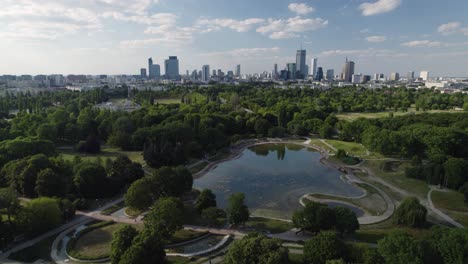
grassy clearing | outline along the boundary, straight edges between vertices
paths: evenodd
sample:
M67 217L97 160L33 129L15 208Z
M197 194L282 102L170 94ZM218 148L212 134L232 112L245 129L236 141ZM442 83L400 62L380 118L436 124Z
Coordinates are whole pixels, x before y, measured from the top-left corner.
M412 228L396 227L391 225L383 228L363 229L359 230L349 237L360 242L372 243L376 243L387 235L392 231L399 230L409 234L417 238L423 238L427 236L431 233L430 229L418 229Z
M459 223L466 227L468 227L468 214L466 213L462 213L451 211L445 211L445 213L451 217L453 219Z
M291 230L293 227L292 223L288 222L271 219L258 217L252 217L246 222L246 226L249 227L254 228L259 231L268 231L274 234L281 233Z
M455 191L444 191L442 192L434 190L431 195L432 201L437 208L454 211L463 212L468 212L468 203L465 202L463 194L460 193Z
M427 193L429 189L428 185L423 181L420 180L407 178L405 175L405 170L408 166L412 166L410 161L405 161L397 162L392 166L392 170L384 170L384 164L389 161L379 160L367 160L363 162L363 166L369 169L375 176L379 177L392 184L408 192L413 194L422 199L426 198Z
M337 117L339 119L349 121L353 121L359 118L375 119L380 118L389 117L392 111L383 111L385 112L366 113L360 112L362 113L346 113L338 114ZM414 114L435 113L458 113L461 111L449 110L438 110L420 111L416 111L416 109L412 108L410 108L408 112L393 112L394 117Z
M111 248L110 247L113 236L114 233L121 228L125 224L112 224L91 231L85 234L78 239L73 249L72 250L78 254L81 258L92 259L104 258L109 256Z
M184 242L193 240L200 237L204 236L208 234L208 232L199 232L190 230L186 230L182 229L175 232L171 239L170 239L168 243L171 244L175 244L182 243Z
M181 98L156 98L155 101L155 105L156 103L163 104L180 104L181 102Z
M325 144L321 141L318 139L311 139L310 144L312 146L317 146L329 152L330 153L334 154L335 152L331 147L326 144Z
M120 156L127 156L131 160L139 163L143 165L145 164L142 152L138 151L123 151L117 148L103 147L100 153L95 154L91 154L81 153L76 151L72 149L66 150L60 150L60 155L66 160L72 161L76 155L82 159L82 160L87 161L95 162L100 158L104 162L108 158L113 160Z
M25 262L29 263L34 262L40 259L48 261L52 261L50 255L52 244L56 236L52 236L45 239L33 245L22 250L16 252L9 255L9 259L21 262Z
M304 259L303 255L297 254L295 254L289 253L289 260L291 264L302 264L304 263Z

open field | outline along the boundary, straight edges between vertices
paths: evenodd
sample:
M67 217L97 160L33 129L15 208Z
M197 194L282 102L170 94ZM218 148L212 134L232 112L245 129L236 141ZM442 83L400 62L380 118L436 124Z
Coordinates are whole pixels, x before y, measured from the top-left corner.
M346 113L338 114L337 117L339 120L353 121L359 118L363 118L374 119L380 118L389 117L392 111L386 111L384 112L366 113L360 112L362 113ZM414 114L435 113L458 113L461 111L451 110L435 110L421 111L417 111L413 108L409 108L408 112L393 112L393 116L401 116Z
M442 192L443 191L438 191L434 190L431 195L432 201L435 207L442 209L453 211L464 212L468 213L468 205L464 200L464 195L458 192L446 190Z
M92 258L96 259L100 258L104 258L110 255L111 245L112 238L114 233L121 228L125 224L112 224L91 231L85 234L77 240L75 245L73 249L74 252L78 253L80 257Z
M261 230L268 231L274 234L278 233L282 233L291 230L293 227L292 223L290 222L281 221L272 219L257 217L252 217L244 224L248 227L254 228L259 231Z
M135 162L137 162L143 165L145 164L143 157L142 152L138 151L123 151L117 148L103 147L100 153L95 154L91 154L81 153L76 151L72 149L60 149L60 155L66 160L72 161L76 155L77 156L86 161L95 161L99 158L101 158L103 162L108 158L113 160L120 156L128 156L128 158Z
M155 101L155 105L156 103L163 104L180 104L181 102L181 98L156 98Z

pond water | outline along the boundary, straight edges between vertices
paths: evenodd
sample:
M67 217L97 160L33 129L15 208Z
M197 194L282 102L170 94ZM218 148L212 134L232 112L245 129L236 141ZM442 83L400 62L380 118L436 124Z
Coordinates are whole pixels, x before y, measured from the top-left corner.
M351 197L363 195L362 190L341 180L341 172L326 166L320 163L321 154L313 149L293 144L281 144L277 143L253 146L244 150L240 158L224 162L194 181L194 187L198 189L211 189L217 196L218 207L226 208L229 195L236 192L245 192L246 201L251 213L256 216L262 216L289 219L294 211L300 207L299 200L304 194L313 193L319 193Z
M192 243L187 244L182 246L174 247L168 249L170 253L175 253L190 254L198 252L207 250L215 246L220 242L221 242L224 237L225 236L215 235L211 235L207 237Z

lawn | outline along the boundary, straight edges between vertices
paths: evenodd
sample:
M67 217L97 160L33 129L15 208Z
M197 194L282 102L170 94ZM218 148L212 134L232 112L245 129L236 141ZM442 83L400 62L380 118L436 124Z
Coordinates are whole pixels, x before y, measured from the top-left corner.
M346 113L338 114L337 117L339 119L349 121L353 121L359 118L375 119L380 118L389 117L392 111L383 111L385 112L366 113L360 112L362 113ZM416 109L412 108L410 108L408 112L393 112L393 116L398 117L396 116L401 116L413 114L435 113L458 113L461 111L449 110L438 110L420 111L416 111Z
M193 240L200 237L204 236L208 234L208 232L199 232L190 230L186 230L182 229L175 232L171 239L170 238L169 244L176 244L184 242Z
M349 155L356 156L365 156L367 153L367 149L361 144L353 142L347 142L335 140L326 140L326 142L333 146L337 149L341 149L348 153Z
M163 104L180 104L181 102L181 98L156 98L155 101L155 105L156 103Z
M430 229L421 229L413 228L397 227L390 225L387 227L378 228L370 229L362 229L357 231L349 237L360 242L372 243L376 243L383 238L388 234L393 231L399 230L409 234L417 238L423 238L427 236L431 233Z
M113 236L114 233L121 228L125 224L112 224L91 231L78 238L72 250L78 254L73 255L78 255L82 258L91 259L96 259L108 257L110 254L111 247L110 247Z
M82 160L94 162L100 157L103 163L108 157L113 160L120 156L127 156L131 160L139 163L143 165L145 164L143 157L142 152L138 151L123 151L117 148L103 147L100 153L95 154L91 154L81 153L76 151L72 149L61 149L60 152L62 157L66 160L72 161L75 156L79 156Z
M25 262L30 263L40 259L48 261L52 260L50 256L52 244L56 236L52 236L45 239L33 245L22 250L16 252L9 255L9 259L21 262Z
M289 253L289 258L290 264L303 264L304 260L304 259L303 255L297 254L295 254Z
M278 233L282 233L291 230L293 227L292 223L290 222L281 221L272 219L257 217L252 217L246 222L246 226L254 228L259 231L268 231L274 234Z
M462 212L468 212L468 204L464 201L464 197L461 193L454 191L450 191L448 190L443 192L434 190L432 193L431 197L435 207L448 210Z

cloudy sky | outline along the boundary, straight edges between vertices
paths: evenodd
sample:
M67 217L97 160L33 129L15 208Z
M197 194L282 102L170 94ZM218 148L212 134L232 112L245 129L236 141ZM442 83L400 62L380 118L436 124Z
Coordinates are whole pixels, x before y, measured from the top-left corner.
M318 57L320 66L340 70L346 56L356 62L356 71L368 74L379 72L383 73L428 70L434 75L447 76L468 76L468 0L301 0L184 0L0 0L0 74L78 73L83 74L138 74L139 68L147 66L147 58L151 56L156 63L162 64L164 59L170 55L178 55L182 71L200 69L203 64L210 64L211 68L233 70L237 64L241 64L243 73L270 71L277 62L282 69L287 61L295 61L295 51L302 46L307 52L309 64L312 57Z

